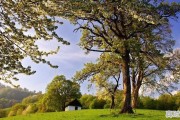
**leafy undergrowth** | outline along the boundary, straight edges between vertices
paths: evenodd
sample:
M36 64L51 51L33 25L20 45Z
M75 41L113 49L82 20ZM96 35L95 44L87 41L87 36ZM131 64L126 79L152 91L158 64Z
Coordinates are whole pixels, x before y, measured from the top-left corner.
M135 111L135 114L129 114L131 115L125 114L117 114L117 111L111 111L107 109L99 110L99 109L97 110L85 110L75 111L61 112L43 113L32 114L21 116L9 117L5 118L1 118L0 120L133 120L131 119L138 120L164 120L166 119L165 115L165 111L153 110L142 110L144 109L139 110L139 109ZM171 118L174 119L179 119L177 118Z

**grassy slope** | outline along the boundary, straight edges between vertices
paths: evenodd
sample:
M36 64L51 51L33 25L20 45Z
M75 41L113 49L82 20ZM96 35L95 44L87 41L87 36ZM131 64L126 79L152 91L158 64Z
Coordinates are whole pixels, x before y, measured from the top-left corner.
M136 110L136 114L130 115L124 115L110 114L110 110L106 110L108 109L104 110L89 110L73 111L63 112L45 113L41 113L33 114L22 116L9 117L5 118L1 118L0 120L133 120L131 119L138 120L164 120L166 119L165 115L165 111L149 110Z

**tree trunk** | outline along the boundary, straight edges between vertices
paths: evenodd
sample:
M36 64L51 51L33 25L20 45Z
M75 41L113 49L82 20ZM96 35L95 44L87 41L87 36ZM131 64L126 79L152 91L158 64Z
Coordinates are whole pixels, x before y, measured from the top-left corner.
M65 102L62 107L62 111L65 111Z
M111 107L109 108L114 109L115 107L115 100L114 102L115 98L113 94L111 97Z
M123 83L123 91L124 97L123 102L123 106L120 112L121 113L134 113L131 106L131 87L130 76L130 72L129 68L130 69L129 65L130 63L129 50L125 49L124 54L124 56L122 56L122 67Z
M116 85L113 90L113 93L111 95L111 109L114 109L115 107L115 96L117 89L119 85L120 75L118 79L117 79L114 77L116 81Z
M137 108L138 104L139 90L139 88L138 90L137 88L133 90L132 95L132 106L133 108Z
M133 73L132 77L133 75L132 80L132 87L133 85L132 92L132 106L133 108L137 108L138 103L139 91L140 88L142 84L143 76L143 71L141 68L139 71L137 81L135 76Z

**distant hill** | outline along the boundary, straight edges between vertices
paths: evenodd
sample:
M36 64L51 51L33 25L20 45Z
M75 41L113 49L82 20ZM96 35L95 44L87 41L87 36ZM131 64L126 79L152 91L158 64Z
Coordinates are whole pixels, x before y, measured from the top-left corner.
M29 89L23 88L25 89L19 88L12 88L8 86L6 86L0 83L0 108L6 108L10 107L16 103L23 101L21 100L31 95L35 95L37 93L27 90Z

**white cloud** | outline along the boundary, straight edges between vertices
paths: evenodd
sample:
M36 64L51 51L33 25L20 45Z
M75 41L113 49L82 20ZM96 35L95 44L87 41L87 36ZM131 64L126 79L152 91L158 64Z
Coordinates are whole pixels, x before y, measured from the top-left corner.
M172 95L174 95L178 93L180 91L178 90L171 92Z
M59 44L61 47L59 52L55 55L51 55L46 59L50 60L53 64L60 66L59 67L58 69L53 69L48 66L49 65L40 64L36 64L34 63L29 59L24 60L23 63L26 66L31 65L33 70L34 70L38 71L33 75L29 76L23 75L19 75L20 81L17 83L19 84L23 87L25 87L31 90L42 91L44 92L47 85L56 75L60 75L61 74L65 75L67 79L71 79L77 70L79 70L83 68L84 63L91 62L95 62L97 58L99 55L99 53L92 52L87 55L84 52L75 42L68 46ZM57 47L59 43L51 41L52 42L39 42L38 44L40 45L40 49L43 50L47 51L52 50ZM88 93L88 91L85 86L88 86L84 84L82 84L82 86L81 91L84 93Z

